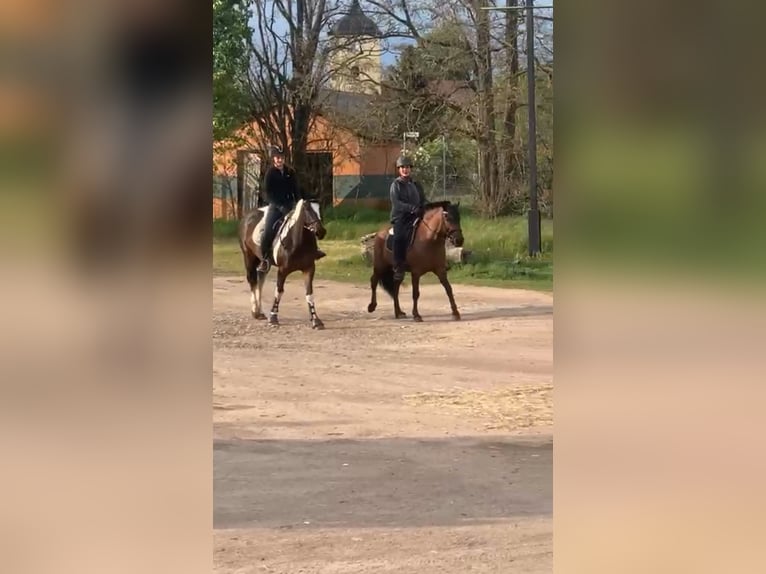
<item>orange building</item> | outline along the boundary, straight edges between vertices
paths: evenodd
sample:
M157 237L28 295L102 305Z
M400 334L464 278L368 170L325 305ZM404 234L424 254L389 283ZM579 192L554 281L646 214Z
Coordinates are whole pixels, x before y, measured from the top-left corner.
M299 185L307 192L317 197L326 205L352 204L360 206L386 208L389 204L389 194L390 184L396 176L395 161L401 151L401 142L371 142L350 130L335 125L326 116L318 116L314 119L308 142L307 173L297 173ZM214 147L214 185L213 204L214 218L236 218L237 196L242 198L244 210L255 206L260 190L263 174L269 163L268 150L264 150L254 124L243 129L236 140L220 143Z

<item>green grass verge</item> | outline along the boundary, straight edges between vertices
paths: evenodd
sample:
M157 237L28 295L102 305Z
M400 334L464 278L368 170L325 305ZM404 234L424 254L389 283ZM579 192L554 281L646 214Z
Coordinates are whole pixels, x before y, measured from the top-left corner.
M508 217L489 220L467 215L462 220L466 249L473 252L469 263L452 265L449 274L450 282L476 285L551 291L553 283L553 225L551 221L543 221L543 255L537 258L529 258L526 254L528 249L526 219L519 217ZM388 218L388 213L372 210L358 210L353 212L336 209L326 211L323 215L328 234L320 245L328 255L317 263L317 277L324 279L364 283L369 280L370 268L361 255L360 238L384 225ZM213 261L215 274L245 274L242 259L236 239L237 221L215 221L214 227ZM425 284L439 282L430 274L423 278Z

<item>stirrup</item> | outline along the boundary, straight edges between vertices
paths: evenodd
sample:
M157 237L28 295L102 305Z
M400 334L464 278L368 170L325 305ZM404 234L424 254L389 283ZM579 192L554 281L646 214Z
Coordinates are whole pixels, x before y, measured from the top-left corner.
M257 269L257 271L264 272L264 273L269 271L271 267L271 263L268 259L264 258L261 262Z

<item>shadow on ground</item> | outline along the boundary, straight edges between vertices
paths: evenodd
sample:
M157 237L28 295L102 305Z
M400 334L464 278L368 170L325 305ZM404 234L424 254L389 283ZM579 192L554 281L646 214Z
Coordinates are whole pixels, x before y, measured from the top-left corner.
M542 442L481 437L461 437L445 439L396 438L365 440L221 440L214 443L214 528L254 528L335 527L355 528L366 527L453 526L502 521L524 516L550 516L552 512L552 445L550 441Z

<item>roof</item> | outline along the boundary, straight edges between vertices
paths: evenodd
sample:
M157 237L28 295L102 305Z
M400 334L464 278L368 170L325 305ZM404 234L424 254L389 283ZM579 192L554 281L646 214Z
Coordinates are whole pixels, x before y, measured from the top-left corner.
M380 36L380 31L374 21L364 14L358 0L353 0L352 4L348 13L338 20L334 27L330 30L329 35L339 37L345 37L370 36L375 37Z
M379 139L382 129L380 125L381 118L374 114L369 113L370 106L375 100L376 95L357 93L352 93L329 89L322 89L319 95L320 113L329 118L338 125L362 137L375 136ZM398 136L394 141L399 141Z
M321 106L324 109L346 114L354 114L363 112L370 104L373 100L373 96L368 94L347 92L329 89L322 89L318 98Z

